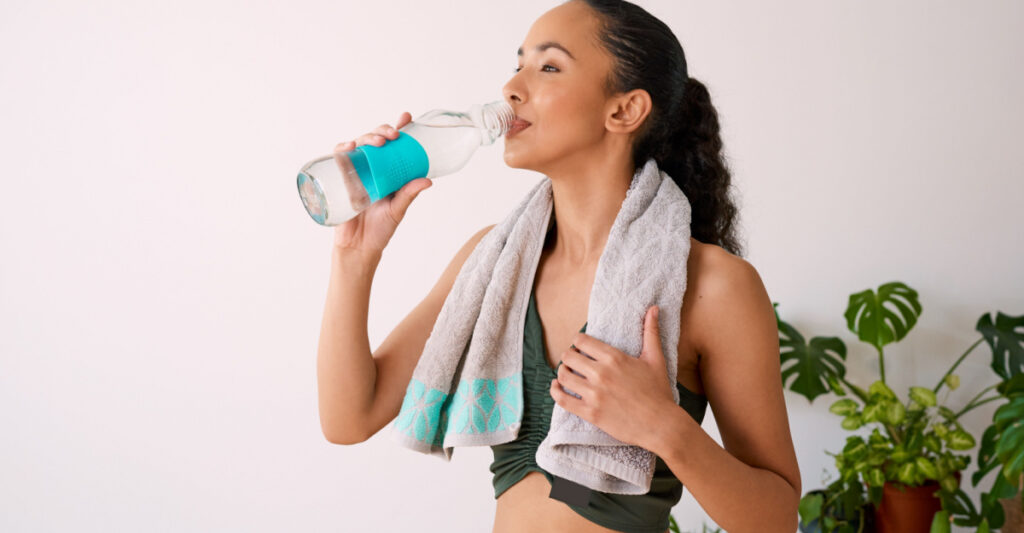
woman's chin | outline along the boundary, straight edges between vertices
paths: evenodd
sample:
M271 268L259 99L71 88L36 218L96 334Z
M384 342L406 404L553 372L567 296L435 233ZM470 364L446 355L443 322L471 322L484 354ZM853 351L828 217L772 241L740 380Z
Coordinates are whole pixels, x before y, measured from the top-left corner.
M522 155L518 149L509 149L507 146L503 154L503 160L508 167L513 168L528 169L526 159L523 153Z

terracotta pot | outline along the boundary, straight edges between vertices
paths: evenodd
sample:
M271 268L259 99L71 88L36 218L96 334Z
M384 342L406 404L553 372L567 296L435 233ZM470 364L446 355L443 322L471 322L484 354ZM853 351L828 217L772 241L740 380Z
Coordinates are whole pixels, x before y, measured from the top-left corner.
M1020 494L1014 498L1002 498L997 501L1003 506L1005 517L1005 524L998 530L1003 533L1024 533L1024 511L1022 511L1022 499L1024 499L1024 494Z
M935 494L940 488L938 481L930 481L920 486L914 487L908 487L899 483L886 482L883 487L883 495L880 503L875 510L876 533L929 533L934 515L942 508L941 501ZM961 476L959 472L954 472L955 476L959 482Z

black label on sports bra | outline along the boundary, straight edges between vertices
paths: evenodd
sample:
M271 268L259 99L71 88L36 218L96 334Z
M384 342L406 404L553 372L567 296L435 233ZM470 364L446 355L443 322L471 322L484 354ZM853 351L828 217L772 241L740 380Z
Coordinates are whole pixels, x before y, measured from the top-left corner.
M549 497L573 505L584 507L589 504L590 497L592 490L587 487L566 479L553 475L552 486Z

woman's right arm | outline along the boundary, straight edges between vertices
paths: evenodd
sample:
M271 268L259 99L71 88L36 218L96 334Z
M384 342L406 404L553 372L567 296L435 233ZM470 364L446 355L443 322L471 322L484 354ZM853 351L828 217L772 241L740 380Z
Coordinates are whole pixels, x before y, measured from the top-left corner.
M443 305L465 261L493 224L475 233L456 254L429 293L393 330L375 352L371 353L367 331L367 322L370 288L381 254L360 252L336 247L332 253L331 275L319 341L317 365L320 416L322 432L329 442L337 444L355 444L369 439L398 415L408 383Z

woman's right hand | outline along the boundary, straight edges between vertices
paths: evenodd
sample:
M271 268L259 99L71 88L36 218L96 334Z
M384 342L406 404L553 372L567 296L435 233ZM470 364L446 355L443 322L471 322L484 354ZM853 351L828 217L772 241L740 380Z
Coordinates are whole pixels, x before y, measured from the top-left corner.
M389 242L411 203L422 190L432 186L432 181L428 178L418 178L407 183L400 189L377 201L372 203L355 217L335 227L334 247L338 248L349 249L366 254L380 254ZM394 127L384 124L352 141L342 142L335 146L334 153L340 153L352 150L358 146L369 144L375 146L383 146L386 141L398 139L398 131L411 121L411 113L403 112Z

